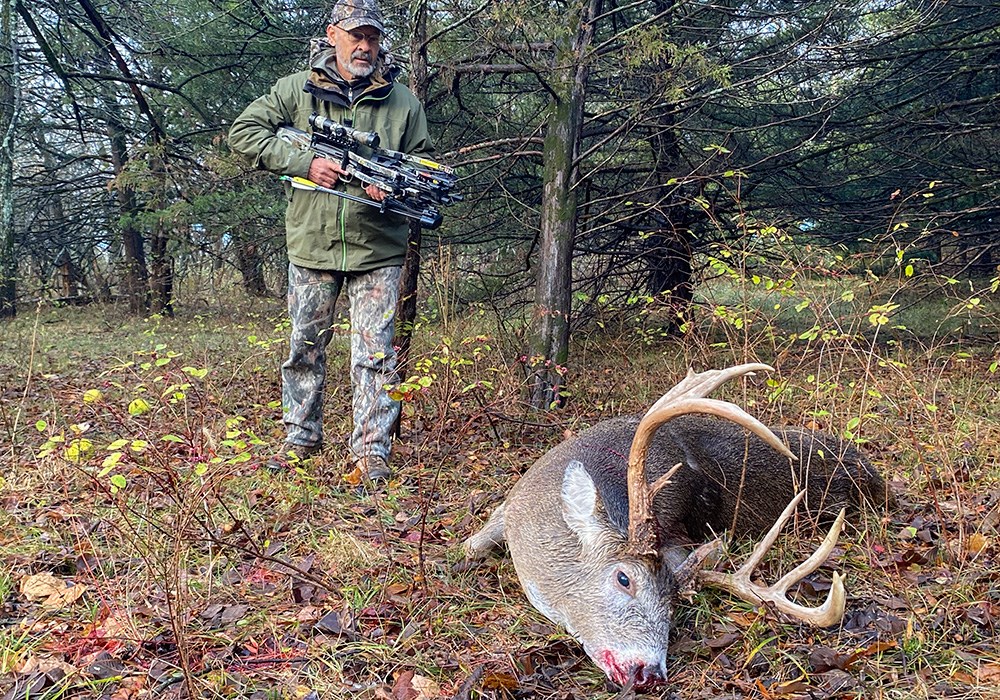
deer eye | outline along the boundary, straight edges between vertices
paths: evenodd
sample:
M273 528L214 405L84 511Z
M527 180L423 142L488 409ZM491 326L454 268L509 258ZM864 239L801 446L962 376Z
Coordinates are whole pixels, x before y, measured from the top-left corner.
M624 571L618 570L616 573L616 579L617 583L623 590L631 595L633 593L631 589L631 581L628 575Z

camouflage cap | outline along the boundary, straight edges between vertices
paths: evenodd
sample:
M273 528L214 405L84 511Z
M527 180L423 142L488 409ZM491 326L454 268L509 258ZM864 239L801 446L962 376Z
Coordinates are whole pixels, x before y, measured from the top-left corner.
M348 31L364 26L371 26L384 33L385 31L382 16L374 0L336 0L331 13L330 24L337 26Z

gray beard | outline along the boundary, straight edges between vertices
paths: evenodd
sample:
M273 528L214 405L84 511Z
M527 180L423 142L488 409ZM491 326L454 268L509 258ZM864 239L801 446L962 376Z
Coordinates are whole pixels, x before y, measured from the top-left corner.
M366 78L372 75L375 69L374 63L370 63L365 67L354 65L353 58L346 66L347 71L356 78Z

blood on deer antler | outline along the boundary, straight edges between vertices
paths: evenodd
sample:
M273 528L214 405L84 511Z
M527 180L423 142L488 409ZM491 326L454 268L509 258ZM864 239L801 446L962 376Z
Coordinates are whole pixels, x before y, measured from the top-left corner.
M651 507L654 496L665 485L681 465L676 465L651 485L647 483L645 464L649 447L658 428L678 416L694 413L710 414L733 421L757 435L776 450L790 459L796 459L784 444L768 427L732 403L704 397L729 380L759 370L773 371L772 367L759 363L750 363L719 370L696 373L689 371L687 377L670 390L650 408L640 421L630 449L627 479L629 506L629 550L633 555L641 557L656 556L658 551L655 527Z
M734 574L712 571L700 571L696 575L700 582L732 593L742 600L756 605L765 602L791 617L819 627L825 627L841 622L845 613L846 595L843 575L834 572L828 598L819 607L809 607L795 603L787 598L788 589L823 564L837 542L845 517L843 508L822 543L812 555L769 587L753 583L750 577L769 548L773 545L785 523L789 520L806 492L802 490L798 493L786 507L767 534L755 548L745 563ZM700 547L690 555L690 560L701 563L722 544L720 540L715 540Z

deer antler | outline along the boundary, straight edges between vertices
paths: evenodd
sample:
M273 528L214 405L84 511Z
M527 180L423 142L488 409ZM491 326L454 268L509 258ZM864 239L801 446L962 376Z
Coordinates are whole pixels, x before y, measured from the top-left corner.
M823 564L837 542L845 517L845 510L842 509L821 545L812 555L770 587L752 583L750 576L774 542L785 524L789 520L806 492L801 490L788 505L744 564L734 574L711 571L700 571L696 577L703 583L728 591L745 601L756 605L762 602L770 603L778 610L794 618L819 627L826 627L840 622L844 617L846 597L843 576L835 571L827 599L819 607L809 607L794 603L787 598L788 589ZM721 543L716 540L700 547L689 556L692 561L703 562Z
M703 397L729 379L751 373L756 370L773 370L769 365L756 363L736 366L723 370L714 370L696 374L691 370L685 379L669 391L650 408L640 421L630 449L627 480L629 503L629 546L631 553L637 556L656 556L656 536L651 507L656 492L664 486L681 465L677 465L652 485L647 484L645 465L648 450L657 429L677 416L693 413L712 414L732 421L750 430L782 454L794 460L796 458L769 428L734 404Z
M775 371L772 366L762 363L748 363L719 370L708 370L697 373L690 367L685 378L673 387L649 408L647 415L659 409L662 405L682 398L699 397L707 396L720 386L731 379L741 376L753 376L754 371Z

